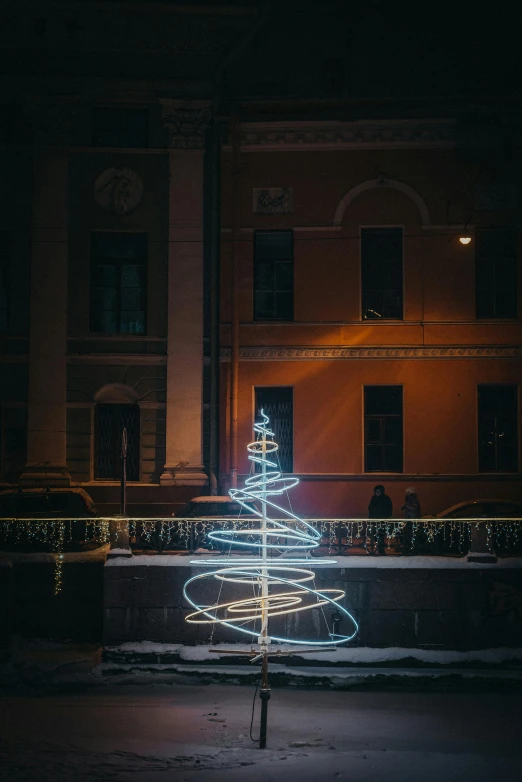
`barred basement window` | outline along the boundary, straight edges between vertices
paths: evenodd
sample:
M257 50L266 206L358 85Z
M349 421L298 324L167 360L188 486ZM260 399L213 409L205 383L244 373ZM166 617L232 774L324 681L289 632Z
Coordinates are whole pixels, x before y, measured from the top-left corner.
M254 320L272 320L291 321L293 317L293 292L294 288L293 273L293 231L256 231L254 235Z
M401 227L395 228L361 228L361 272L362 294L362 311L363 319L403 319L403 231Z
M518 388L514 385L478 385L478 428L479 450L479 472L518 472L518 425L517 406Z
M477 229L475 237L475 275L476 297L476 318L516 318L518 313L517 292L517 270L516 233L510 229Z
M97 107L93 109L92 122L92 146L98 146L124 148L146 148L148 144L148 108L108 107Z
M282 472L289 473L293 472L293 389L288 387L257 387L255 391L255 407L256 421L261 419L260 413L261 408L270 419L270 427L274 433L274 438L280 447L277 454Z
M364 391L365 444L365 472L402 472L403 468L403 391L402 386L381 385L379 386L365 386Z
M139 405L113 404L97 404L95 408L94 468L94 479L99 480L108 480L119 481L121 477L122 455L122 435L126 427L128 440L127 455L127 481L139 481L140 455L140 412Z
M146 334L146 284L147 262L147 236L142 233L91 233L91 284L90 330L94 332L113 333Z

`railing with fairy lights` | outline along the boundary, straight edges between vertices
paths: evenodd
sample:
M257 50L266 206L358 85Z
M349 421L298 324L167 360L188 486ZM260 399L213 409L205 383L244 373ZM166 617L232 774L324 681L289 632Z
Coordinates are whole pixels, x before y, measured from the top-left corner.
M110 530L114 528L130 540L130 548L135 555L151 553L192 554L199 549L221 554L228 545L214 539L209 535L216 529L245 532L244 540L246 545L255 543L256 518L239 516L235 517L147 517L139 518L91 517L87 519L61 518L0 518L0 551L52 553L56 559L55 586L57 592L61 590L64 555L100 547L110 543ZM387 555L463 556L468 553L473 535L479 530L485 533L485 546L500 556L522 555L522 518L497 518L422 519L410 521L404 519L368 520L364 518L306 518L307 522L320 533L320 545L310 552L312 557L323 555L376 555L380 547L384 547ZM292 527L292 520L274 518L276 522L284 522ZM248 553L248 545L242 551Z
M423 519L413 520L401 519L369 520L365 518L306 518L306 522L318 531L321 537L319 546L310 552L310 556L320 556L326 553L339 555L376 554L382 545L389 555L462 555L468 553L473 532L485 528L487 545L502 556L522 553L522 518L469 518L454 519ZM254 517L202 517L192 518L129 519L130 544L135 553L146 553L150 551L190 553L205 549L217 553L229 548L230 543L213 539L211 533L216 530L243 531L245 544L255 544L257 524ZM272 521L287 524L292 528L292 520L273 517ZM284 545L285 534L281 533L278 545ZM232 547L239 548L233 541Z

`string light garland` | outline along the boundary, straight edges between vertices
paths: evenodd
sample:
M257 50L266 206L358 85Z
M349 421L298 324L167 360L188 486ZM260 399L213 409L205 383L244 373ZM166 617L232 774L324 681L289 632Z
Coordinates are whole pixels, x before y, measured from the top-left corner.
M86 519L58 518L40 518L26 519L8 518L0 520L0 544L3 551L39 551L44 547L55 556L55 594L59 594L63 589L62 577L66 551L80 536L75 527L81 527L81 542L103 546L109 542L109 526L115 523L119 526L128 524L129 535L134 547L140 546L140 541L152 550L160 551L174 548L172 553L191 549L191 543L200 539L210 551L224 548L211 534L217 528L235 533L240 530L245 535L244 542L248 547L256 540L257 528L255 519L243 517L228 518L202 517L194 518L142 517L125 520L106 516ZM320 533L320 545L311 550L314 566L321 562L314 557L324 549L329 553L341 554L348 549L365 548L371 552L378 530L388 546L395 546L402 553L436 554L441 553L460 555L467 553L472 531L481 524L486 524L486 545L502 555L522 554L522 519L496 517L487 519L466 518L452 519L423 519L411 521L411 540L405 544L403 534L407 521L398 519L370 520L363 518L309 518L306 522ZM275 518L271 521L292 524L292 520ZM297 561L292 558L292 566Z

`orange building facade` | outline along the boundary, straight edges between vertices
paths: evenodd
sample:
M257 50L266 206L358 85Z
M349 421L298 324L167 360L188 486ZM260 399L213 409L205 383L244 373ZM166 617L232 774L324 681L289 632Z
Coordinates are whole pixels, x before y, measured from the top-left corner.
M244 446L252 438L252 424L262 401L276 419L276 436L283 440L283 469L301 478L292 500L299 512L317 517L365 517L374 485L382 483L393 500L395 517L401 517L406 487L416 487L423 514L434 514L457 502L483 497L520 499L520 385L522 381L522 330L520 320L520 237L512 172L516 170L517 148L486 127L446 115L440 119L396 119L360 121L240 121L222 155L220 476L224 488L242 481L249 469Z

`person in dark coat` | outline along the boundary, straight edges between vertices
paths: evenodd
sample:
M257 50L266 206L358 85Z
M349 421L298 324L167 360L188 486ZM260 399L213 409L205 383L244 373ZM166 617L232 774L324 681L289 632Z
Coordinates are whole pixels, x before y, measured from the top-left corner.
M415 488L410 487L406 489L405 500L405 504L400 508L404 513L404 519L421 519L421 512L419 500ZM412 549L412 541L413 529L412 522L408 521L403 529L402 538L402 543L403 553L411 553ZM415 548L417 548L419 544L419 540L415 540Z
M378 485L374 487L374 493L371 499L368 509L368 519L386 519L392 517L393 507L391 498L385 493L385 489L383 485ZM385 527L379 527L376 533L377 553L385 556ZM375 539L371 542L375 545Z

